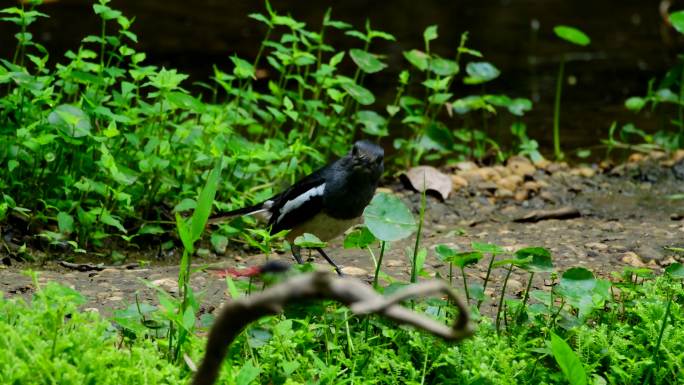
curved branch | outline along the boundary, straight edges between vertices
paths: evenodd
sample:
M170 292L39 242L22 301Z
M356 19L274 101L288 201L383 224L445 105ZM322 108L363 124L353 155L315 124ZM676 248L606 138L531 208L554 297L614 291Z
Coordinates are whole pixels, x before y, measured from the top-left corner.
M375 292L370 286L356 279L341 277L325 272L315 272L290 278L259 293L237 299L225 305L216 320L209 334L204 360L194 378L193 385L212 385L216 379L229 345L247 325L265 316L279 314L286 304L311 299L330 299L338 301L350 307L355 314L377 314L382 315L400 324L407 324L423 330L450 341L457 342L471 335L473 331L469 321L468 309L450 286L440 281L425 282L408 286L392 296L384 297ZM400 305L401 300L436 293L446 294L459 309L459 316L452 327L415 312Z

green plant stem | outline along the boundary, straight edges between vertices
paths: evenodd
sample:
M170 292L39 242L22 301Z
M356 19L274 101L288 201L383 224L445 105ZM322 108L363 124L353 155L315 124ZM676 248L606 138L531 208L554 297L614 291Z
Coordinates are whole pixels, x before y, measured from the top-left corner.
M558 316L562 310L565 304L565 299L563 298L561 298L561 302L559 307L557 311L553 314L550 320L550 322L548 326L548 328L550 331L552 327L555 322L555 320ZM552 305L553 303L553 296L552 298Z
M513 268L513 264L510 264L506 275L504 280L503 287L501 291L501 293L497 311L496 320L496 329L497 333L499 332L500 328L500 317L502 309L508 280L511 274Z
M489 262L487 272L484 280L483 287L483 292L486 290L489 279L491 272L494 260L495 260L496 254L492 252L491 257L491 258ZM479 309L483 301L484 300L479 300L477 304L477 308Z
M449 262L449 282L450 286L453 286L453 263L451 262Z
M682 67L680 79L680 85L678 107L678 120L677 124L679 127L680 142L679 144L680 146L684 145L684 138L680 137L684 134L684 74L684 63Z
M420 243L421 236L424 219L425 210L426 202L426 194L425 188L421 195L420 218L418 226L414 248L413 256L412 260L411 283L415 283L417 280L417 273L418 275L417 266L417 260L418 250Z
M348 311L345 308L345 313L344 311L345 317L345 328L348 345L348 352L350 357L353 356L355 350L353 340L351 336L350 326L348 321L349 319Z
M531 272L525 292L522 303L517 314L516 319L520 319L521 316L524 311L526 304L529 298L529 293L534 275L534 272Z
M429 353L429 350L426 350L425 353L425 359L424 359L422 371L421 376L421 380L420 384L422 385L425 384L425 380L427 369L427 365Z
M565 61L565 56L561 57L556 85L556 89L554 105L553 133L554 149L554 154L557 159L563 159L563 154L560 147L560 109L562 89L563 82Z
M378 287L378 281L379 273L381 268L385 250L386 245L386 241L381 241L380 256L379 254L378 260L376 264L373 282L373 286L376 290Z
M466 293L466 301L468 305L470 304L469 301L469 290L468 288L466 275L463 267L460 268L462 275L463 280L465 295ZM451 265L450 263L450 267L451 269Z
M667 323L668 318L671 310L671 305L673 301L673 293L669 293L668 297L668 301L666 306L666 310L664 315L656 344L653 351L652 360L653 363L649 366L647 375L645 379L643 385L647 384L651 377L654 365L656 364L659 350Z

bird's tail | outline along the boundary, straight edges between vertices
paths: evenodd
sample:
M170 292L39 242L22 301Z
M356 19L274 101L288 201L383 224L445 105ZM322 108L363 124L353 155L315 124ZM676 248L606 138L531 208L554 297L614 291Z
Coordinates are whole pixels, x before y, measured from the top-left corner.
M218 213L210 217L208 223L211 224L219 223L238 216L258 214L269 210L273 202L269 201L265 201L252 206L237 209L231 211Z

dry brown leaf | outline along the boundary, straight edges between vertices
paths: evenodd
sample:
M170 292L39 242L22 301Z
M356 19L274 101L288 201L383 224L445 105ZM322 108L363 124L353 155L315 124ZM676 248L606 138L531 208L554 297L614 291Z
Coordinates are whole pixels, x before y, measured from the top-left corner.
M420 192L427 191L433 191L438 193L442 199L446 200L451 192L453 187L451 177L430 166L420 166L409 169L406 173L402 175L404 180L410 185L410 187Z

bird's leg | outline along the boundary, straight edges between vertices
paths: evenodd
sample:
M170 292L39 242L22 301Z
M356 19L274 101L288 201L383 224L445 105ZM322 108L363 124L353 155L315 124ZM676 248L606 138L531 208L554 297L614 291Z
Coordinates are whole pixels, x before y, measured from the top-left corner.
M291 251L294 258L298 264L303 264L303 262L301 256L301 247L299 246L292 245L291 247Z
M323 249L319 247L315 249L325 258L327 262L335 268L335 270L338 274L338 275L342 276L343 274L339 266L325 253Z

